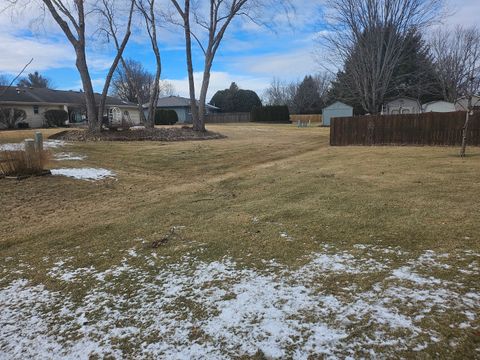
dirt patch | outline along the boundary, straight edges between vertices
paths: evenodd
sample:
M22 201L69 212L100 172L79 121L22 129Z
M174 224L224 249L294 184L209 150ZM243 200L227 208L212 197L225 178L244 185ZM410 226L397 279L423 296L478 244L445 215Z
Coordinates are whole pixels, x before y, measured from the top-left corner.
M191 128L156 128L154 129L140 129L121 131L106 131L99 133L95 133L85 130L67 130L52 135L48 138L67 141L177 141L221 139L226 138L224 135L210 131L200 132L195 131Z

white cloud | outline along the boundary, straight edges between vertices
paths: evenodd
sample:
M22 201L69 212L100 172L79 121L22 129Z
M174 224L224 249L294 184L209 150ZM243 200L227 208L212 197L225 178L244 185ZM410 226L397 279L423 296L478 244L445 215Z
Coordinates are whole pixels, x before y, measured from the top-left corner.
M228 88L232 82L236 82L239 87L245 89L254 90L260 95L270 82L270 77L258 77L242 75L234 75L227 72L211 71L210 84L207 98L207 102L214 95L216 91ZM163 79L173 84L178 95L188 97L189 95L188 77L183 79ZM197 98L199 97L200 87L201 86L203 73L201 72L195 72L194 75Z
M461 1L455 0L448 0L447 5L448 11L454 14L447 18L445 22L449 25L457 25L470 26L479 25L480 11L480 0L465 0Z
M55 68L68 67L75 63L75 55L71 47L64 43L55 43L28 37L17 37L7 34L0 34L0 54L5 55L0 57L0 72L11 73L17 73L31 58L35 58L30 68L37 70L43 70Z
M284 53L276 53L272 54L248 56L236 59L233 64L234 68L264 77L269 78L278 77L289 80L295 80L309 74L317 72L319 68L318 64L314 61L313 48L307 47Z

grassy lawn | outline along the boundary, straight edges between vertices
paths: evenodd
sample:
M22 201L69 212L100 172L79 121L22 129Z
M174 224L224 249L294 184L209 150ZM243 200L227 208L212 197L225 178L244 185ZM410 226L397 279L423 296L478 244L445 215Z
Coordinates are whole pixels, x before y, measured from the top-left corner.
M329 129L247 124L243 125L212 125L207 128L229 137L221 140L170 143L146 142L70 143L51 152L87 156L82 161L51 161L50 168L103 168L113 171L117 177L98 181L86 181L59 176L40 177L19 181L0 179L0 254L0 357L84 357L250 358L365 357L480 358L480 148L468 148L468 157L460 160L457 147L328 147ZM31 131L0 132L0 144L18 142L32 135ZM55 130L44 130L46 137Z

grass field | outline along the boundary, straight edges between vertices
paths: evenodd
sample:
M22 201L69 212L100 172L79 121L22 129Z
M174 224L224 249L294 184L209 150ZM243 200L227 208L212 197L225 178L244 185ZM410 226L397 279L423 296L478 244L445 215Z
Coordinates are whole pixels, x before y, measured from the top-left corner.
M170 143L148 142L74 143L51 149L54 154L81 160L51 160L50 168L102 168L115 172L115 177L92 182L59 176L29 178L22 181L0 179L0 254L0 358L142 357L149 358L280 358L363 357L480 358L480 148L468 148L468 158L460 159L456 147L328 147L328 129L272 125L239 125L213 125L208 128L229 137L221 140ZM32 135L30 131L0 132L0 144L18 142Z

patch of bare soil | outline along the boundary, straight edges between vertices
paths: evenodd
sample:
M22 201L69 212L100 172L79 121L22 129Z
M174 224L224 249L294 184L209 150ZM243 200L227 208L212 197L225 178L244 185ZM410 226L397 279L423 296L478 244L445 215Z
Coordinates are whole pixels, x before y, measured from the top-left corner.
M105 131L98 133L91 132L86 130L68 130L60 132L50 136L49 139L54 139L68 141L179 141L220 139L227 138L223 135L215 132L208 131L202 132L198 132L189 127L187 128L184 127L180 128L167 128L141 129L117 131Z

